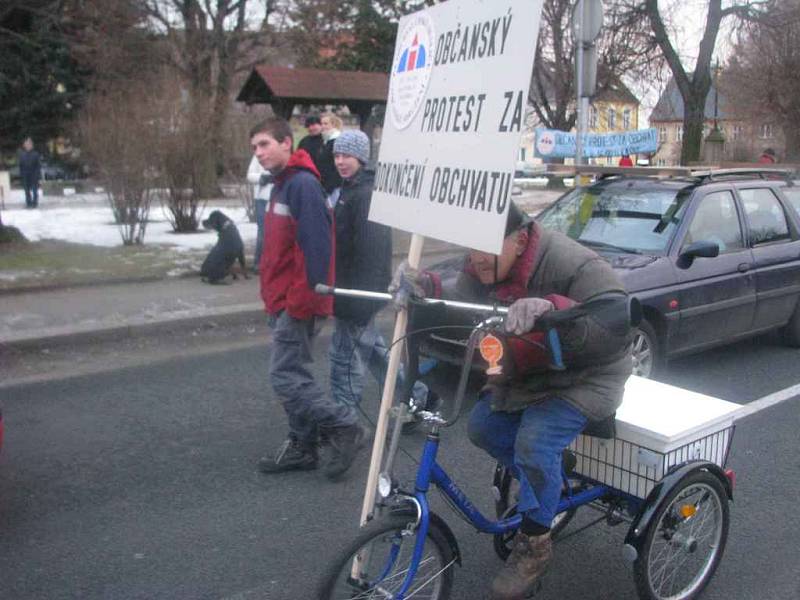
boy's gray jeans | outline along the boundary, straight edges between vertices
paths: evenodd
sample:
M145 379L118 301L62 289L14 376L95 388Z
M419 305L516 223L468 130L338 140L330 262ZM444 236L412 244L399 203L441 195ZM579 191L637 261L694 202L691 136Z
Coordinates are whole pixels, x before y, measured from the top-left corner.
M313 372L312 342L315 334L316 319L299 320L291 317L285 309L269 320L272 331L272 349L269 371L271 385L281 401L288 418L290 432L301 444L312 445L316 443L319 428L333 428L353 425L359 420L352 406L336 402L325 394L315 380Z

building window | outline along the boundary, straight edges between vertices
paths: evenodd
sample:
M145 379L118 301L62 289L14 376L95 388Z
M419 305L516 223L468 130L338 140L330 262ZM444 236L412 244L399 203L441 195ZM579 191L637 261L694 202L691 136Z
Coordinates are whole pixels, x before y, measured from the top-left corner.
M762 124L759 129L759 138L764 139L770 139L774 137L772 124Z
M608 108L607 112L608 130L612 130L616 129L616 112L614 108Z
M666 166L666 160L662 158L660 158L656 160L657 166L661 167Z
M631 111L629 108L625 108L623 112L623 130L630 130L631 126Z
M742 126L740 125L734 125L733 128L732 138L733 140L737 140L741 137L742 131Z
M681 124L676 126L676 139L678 142L682 142L684 130L683 129L683 125Z
M598 112L597 107L591 106L589 112L589 128L593 129L597 129L598 125Z
M658 141L663 143L668 142L668 139L667 128L663 126L660 126L658 132Z
M614 164L614 158L610 156L606 157L606 165L609 166L613 166Z
M519 160L523 162L526 160L526 148L522 147L520 149L519 156Z

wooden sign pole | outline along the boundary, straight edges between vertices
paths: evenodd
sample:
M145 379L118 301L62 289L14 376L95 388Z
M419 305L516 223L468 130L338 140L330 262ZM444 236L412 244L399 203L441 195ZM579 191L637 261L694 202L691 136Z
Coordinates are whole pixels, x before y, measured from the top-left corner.
M374 508L378 477L380 472L385 446L385 441L390 411L393 403L397 374L399 369L402 353L402 343L395 343L406 334L408 322L408 311L404 309L397 313L392 343L377 424L373 443L371 460L362 509L360 522L362 526L368 521L372 514ZM408 256L408 262L411 267L417 269L419 265L424 241L424 236L417 234L412 234Z

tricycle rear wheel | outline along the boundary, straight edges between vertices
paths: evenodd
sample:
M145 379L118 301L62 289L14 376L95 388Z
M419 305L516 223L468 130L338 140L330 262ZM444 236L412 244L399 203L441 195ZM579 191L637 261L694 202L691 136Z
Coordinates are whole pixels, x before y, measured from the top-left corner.
M697 471L688 475L670 492L657 509L634 565L634 576L639 596L643 600L691 600L697 598L712 578L724 551L729 529L729 516L728 497L722 484L716 476L706 471Z

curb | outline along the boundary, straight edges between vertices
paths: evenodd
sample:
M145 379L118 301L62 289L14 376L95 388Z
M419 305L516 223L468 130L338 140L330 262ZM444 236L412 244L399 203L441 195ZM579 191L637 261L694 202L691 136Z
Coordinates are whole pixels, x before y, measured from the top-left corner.
M183 311L176 311L153 318L135 317L122 323L108 324L80 324L73 326L63 326L13 333L0 339L0 347L23 349L28 349L46 345L53 346L108 341L145 335L156 330L161 334L174 333L201 326L208 326L210 321L215 321L219 324L239 324L264 322L264 310L261 302L206 309L194 309Z

